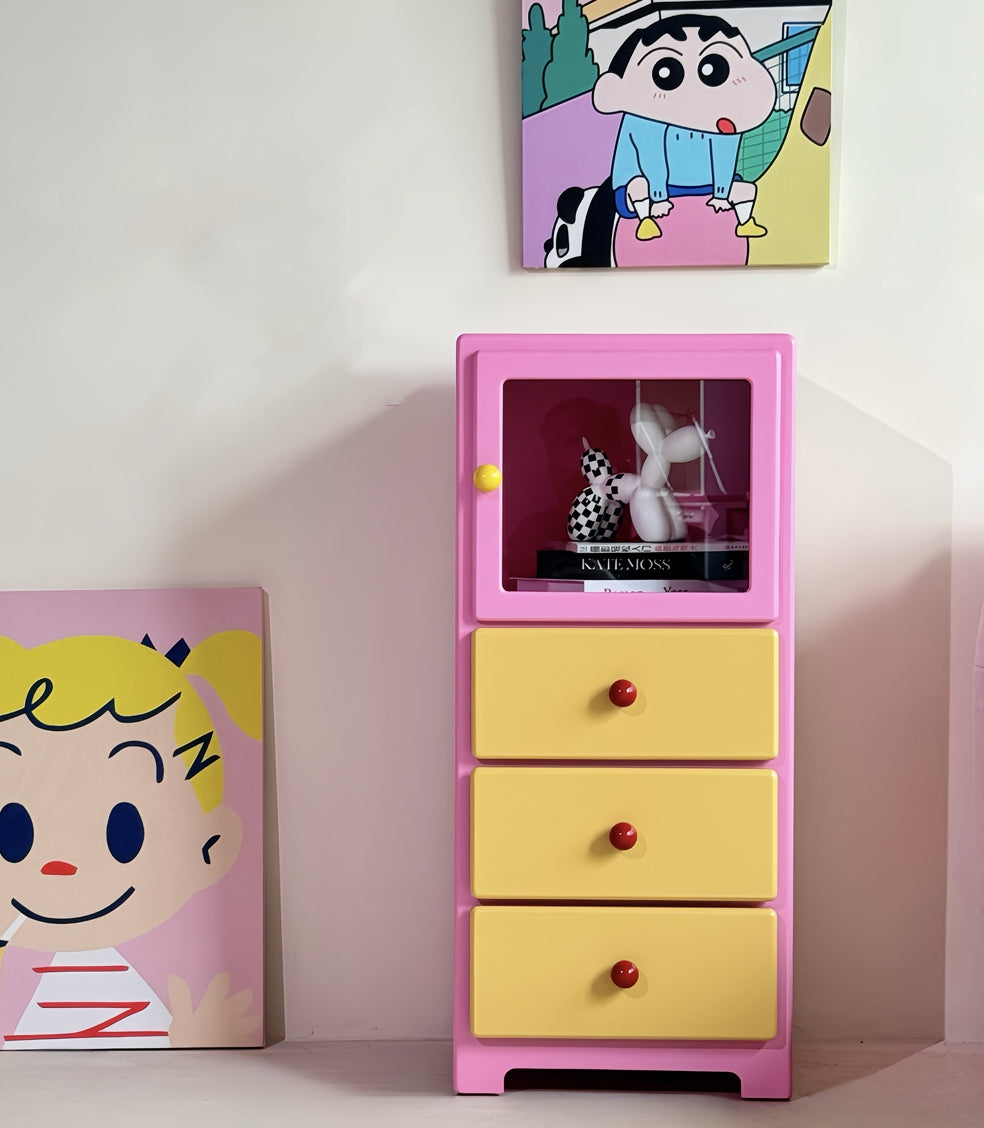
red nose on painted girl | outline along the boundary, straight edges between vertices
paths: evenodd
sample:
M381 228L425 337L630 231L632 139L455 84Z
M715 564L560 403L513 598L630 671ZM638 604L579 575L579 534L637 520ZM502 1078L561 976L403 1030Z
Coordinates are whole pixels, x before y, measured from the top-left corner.
M736 133L736 126L730 119L722 117L717 121L716 125L719 132L723 134L732 134Z
M76 874L77 870L76 866L70 863L58 860L54 860L49 862L42 866L41 873L45 875L53 875L70 876Z

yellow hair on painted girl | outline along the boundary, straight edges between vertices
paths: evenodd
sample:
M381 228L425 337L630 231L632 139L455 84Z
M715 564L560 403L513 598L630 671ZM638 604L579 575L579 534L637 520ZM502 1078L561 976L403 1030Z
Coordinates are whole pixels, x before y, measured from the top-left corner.
M199 676L215 690L234 723L247 735L259 740L262 732L262 649L260 637L249 631L225 631L207 637L190 651L180 667L150 646L115 636L73 636L29 648L0 635L0 718L27 712L38 724L57 727L74 726L106 710L130 717L150 713L173 702L176 750L180 750L201 806L206 812L221 803L224 781L220 745L207 709L188 675ZM207 766L195 771L196 761Z

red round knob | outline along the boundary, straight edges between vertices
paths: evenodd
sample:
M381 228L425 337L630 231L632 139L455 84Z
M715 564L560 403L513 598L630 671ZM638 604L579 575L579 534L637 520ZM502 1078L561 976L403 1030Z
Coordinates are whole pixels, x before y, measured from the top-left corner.
M626 679L620 679L612 683L609 689L609 699L615 707L624 708L630 706L636 700L637 690L634 684Z
M633 825L627 822L619 822L612 827L609 834L609 841L614 848L621 851L626 851L631 849L635 846L638 836L636 829Z
M611 978L616 987L623 989L631 988L638 982L639 976L638 968L631 961L623 960L614 964L611 970Z

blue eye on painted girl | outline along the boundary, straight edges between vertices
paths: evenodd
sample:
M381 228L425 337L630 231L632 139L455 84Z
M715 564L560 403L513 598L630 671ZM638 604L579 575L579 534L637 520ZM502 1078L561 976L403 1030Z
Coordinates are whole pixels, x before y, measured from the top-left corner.
M34 843L34 827L30 814L24 806L18 803L9 803L0 808L0 856L9 863L18 863L24 860L30 852Z
M115 805L109 814L106 832L107 845L112 856L119 862L125 864L134 860L141 850L145 835L144 826L138 810L133 804L123 802Z

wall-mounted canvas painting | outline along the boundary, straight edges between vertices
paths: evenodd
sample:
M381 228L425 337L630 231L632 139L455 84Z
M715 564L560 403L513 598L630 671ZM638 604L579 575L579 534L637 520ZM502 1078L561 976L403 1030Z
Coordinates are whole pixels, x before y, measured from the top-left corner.
M719 0L667 4L641 0L522 0L523 264L527 267L587 267L819 265L829 261L831 90L831 4L802 0Z
M0 593L0 1045L5 1052L30 1049L114 1049L261 1045L263 1038L262 757L262 592L258 589L180 589L176 590Z

